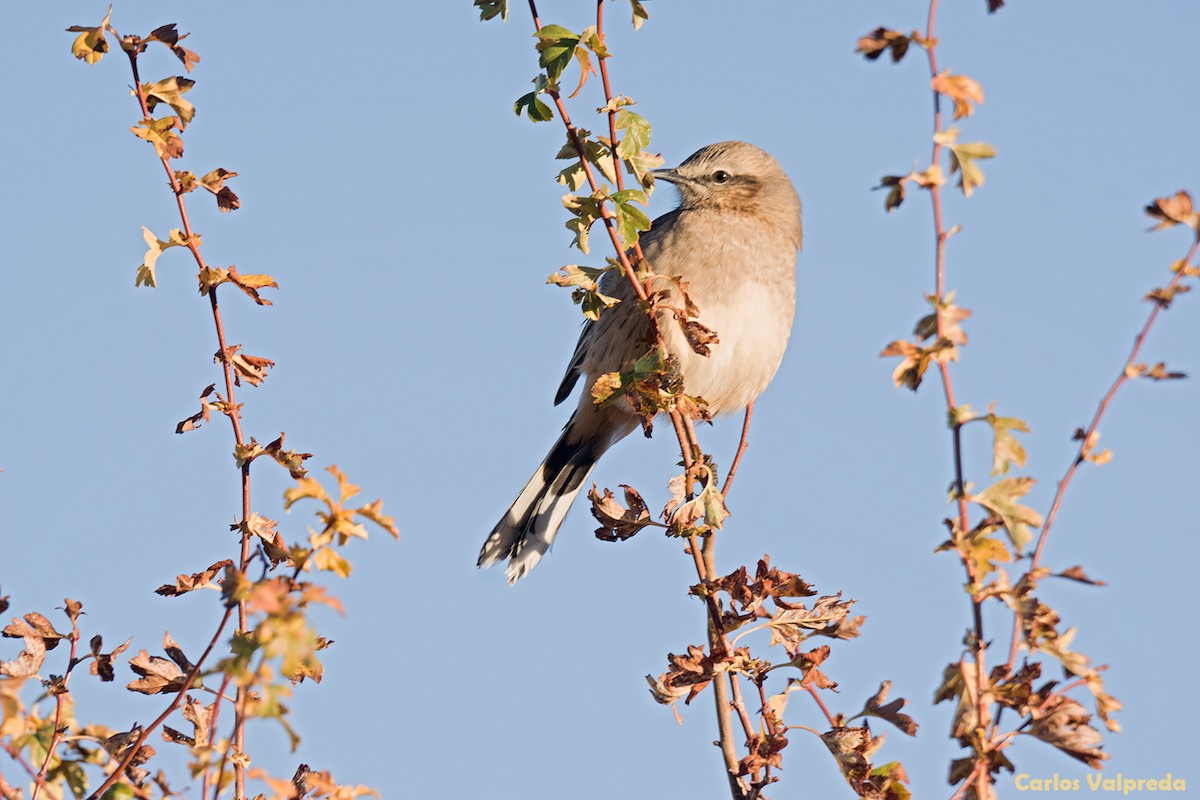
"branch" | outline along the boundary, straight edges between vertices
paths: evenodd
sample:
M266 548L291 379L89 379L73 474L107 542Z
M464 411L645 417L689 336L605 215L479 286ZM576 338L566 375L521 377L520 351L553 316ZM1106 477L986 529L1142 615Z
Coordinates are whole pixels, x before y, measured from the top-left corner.
M1078 468L1086 459L1088 452L1094 444L1093 436L1116 394L1129 379L1131 370L1151 329L1165 306L1155 302L1145 322L1135 338L1133 346L1118 375L1101 400L1090 422L1080 439L1080 446L1062 479L1057 484L1057 488L1038 539L1028 572L1032 573L1038 568L1043 550L1053 524L1056 520L1064 495ZM1200 247L1200 233L1198 233L1175 275L1166 287L1168 292L1177 288L1187 275L1187 267L1193 262ZM1006 671L1010 672L1014 666L1019 645L1022 620L1020 613L1015 613Z
M948 418L952 420L952 447L954 466L954 490L958 511L958 536L965 536L971 527L966 497L962 449L961 425L954 414L957 404L948 362L939 358L937 364L943 388ZM944 225L941 204L941 185L934 183L930 188L935 234L935 275L937 306L933 309L938 341L945 339L944 322L940 306L945 294L945 245L949 235ZM986 666L986 643L980 596L973 592L970 596L972 607L973 649L976 690L976 712L980 721L987 719ZM939 0L930 0L925 37L928 62L931 81L938 76L935 29ZM934 139L931 164L939 164L943 146L936 135L941 131L941 105L939 93L935 87L933 91L933 121ZM979 768L985 761L977 754L976 767L964 786L974 779L980 797L988 797L991 781L989 771ZM979 585L974 562L960 550L960 556L970 585Z
M245 442L241 425L240 408L235 399L235 382L218 301L218 286L211 286L208 292L212 316L217 337L225 387L225 405L223 411L231 422L236 446L241 447ZM175 198L184 234L187 238L187 245L201 273L207 268L193 233L184 200L184 193L167 156L160 152L159 158L167 175L169 184ZM144 118L150 118L150 111L140 78L137 60L139 53L137 47L125 49L130 62L136 96ZM251 462L247 461L240 468L242 520L247 520L251 513L250 472ZM239 570L245 575L249 563L251 534L244 529L241 536ZM239 761L236 765L236 797L244 796L244 765ZM238 633L249 629L245 602L238 602ZM239 724L235 730L234 745L240 751L244 751L244 724ZM239 684L238 699L245 691ZM178 696L174 705L178 705Z
M204 651L187 676L182 686L176 693L168 707L144 729L106 780L85 799L88 800L98 800L124 773L151 732L163 724L170 715L177 709L192 686L192 682L198 677L203 665L219 640L228 621L232 615L234 607L230 606L226 610L216 631Z
M67 669L64 674L60 690L54 694L56 703L52 738L41 767L38 773L34 788L31 794L32 800L37 800L41 791L45 786L44 780L57 748L62 741L65 731L61 726L63 709L68 685L72 671L77 664L76 658L79 635L77 621L73 616L72 621L72 631L70 637L70 649Z
M600 203L600 215L623 272L639 300L646 305L647 314L656 342L663 352L668 352L658 324L656 305L646 282L641 281L617 232L614 218L606 203ZM735 745L728 686L721 680L713 683L721 748L734 800L744 800L748 793L737 776L739 765ZM672 408L668 413L677 437L685 471L687 497L692 498L691 481L693 467L703 461L703 452L698 442L691 419ZM600 185L559 92L548 90L577 154L589 186L594 194L599 193ZM702 545L693 535L689 540L688 550L692 556L697 575L702 583L706 583L714 577L713 537L707 537ZM720 610L714 597L705 592L705 603L709 619L709 641L712 652L730 652L729 644L722 628ZM617 153L615 112L611 110L607 113L617 189L623 189L622 163ZM598 56L606 103L613 98L605 56ZM603 0L597 0L596 27L599 40L604 43ZM542 28L535 0L528 0L535 31ZM639 261L644 259L640 244L635 244L631 250Z
M1078 466L1084 462L1090 440L1115 395L1130 377L1130 370L1135 363L1147 336L1159 315L1164 309L1164 305L1156 302L1135 339L1134 344L1116 379L1102 399L1090 423L1086 429L1076 456L1063 478L1059 483L1036 546L1030 570L1038 566L1045 542L1059 510L1064 493ZM1200 247L1199 234L1184 259L1183 266L1190 265ZM1176 288L1186 276L1186 270L1180 268L1167 286L1168 292Z
M45 778L37 771L32 766L21 754L20 749L12 745L7 741L0 739L0 749L2 749L28 773L34 782L36 787L41 788L45 783ZM56 794L53 790L46 788L47 793L52 797L52 800L61 800L60 796Z

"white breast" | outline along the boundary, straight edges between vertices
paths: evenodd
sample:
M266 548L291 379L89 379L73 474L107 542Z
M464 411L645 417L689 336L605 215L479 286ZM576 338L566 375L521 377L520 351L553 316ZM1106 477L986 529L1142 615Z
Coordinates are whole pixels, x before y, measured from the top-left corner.
M693 352L676 321L667 313L659 324L669 351L680 359L686 393L703 397L713 413L730 413L742 409L765 389L777 371L785 351L793 322L795 303L795 251L789 244L769 235L733 237L723 247L705 252L703 257L714 261L698 271L693 263L684 273L693 300L700 308L699 321L716 331L720 342L712 347L708 358ZM741 274L730 274L729 264L753 264L754 268Z

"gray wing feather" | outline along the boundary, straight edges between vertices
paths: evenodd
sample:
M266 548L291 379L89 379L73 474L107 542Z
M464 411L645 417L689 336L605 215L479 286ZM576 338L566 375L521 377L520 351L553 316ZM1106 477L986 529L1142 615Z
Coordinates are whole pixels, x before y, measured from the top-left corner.
M617 271L608 271L599 279L599 288L605 294L616 297L622 301L619 305L603 312L600 322L589 320L585 323L565 375L556 393L554 404L559 405L570 395L582 374L582 367L594 338L598 336L605 337L601 327L610 329L616 320L623 320L643 313L636 305L636 297L625 276ZM654 220L651 230L641 237L643 251L651 262L658 251L661 241L672 228L680 212L676 209ZM628 255L634 257L632 251Z
M594 323L590 320L585 323L572 357L562 381L555 396L554 405L560 405L572 392L581 375L581 368L587 348L590 333Z

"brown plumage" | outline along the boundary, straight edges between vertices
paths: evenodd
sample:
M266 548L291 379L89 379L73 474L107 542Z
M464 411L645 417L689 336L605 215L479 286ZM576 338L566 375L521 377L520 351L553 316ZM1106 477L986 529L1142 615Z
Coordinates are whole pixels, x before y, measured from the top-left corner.
M795 261L802 239L799 199L788 177L770 155L749 143L729 141L703 147L674 170L656 170L655 177L678 186L681 206L655 220L640 244L655 274L684 277L702 323L720 336L707 358L694 352L668 311L660 311L659 327L669 353L678 358L686 392L704 398L713 414L736 412L754 400L770 383L784 355L793 320L795 300ZM507 558L507 580L514 583L536 564L551 545L568 510L597 460L608 448L638 427L638 420L627 404L618 401L598 410L591 400L590 386L601 374L626 369L645 353L650 324L624 274L608 272L600 281L601 292L622 300L584 328L554 403L562 403L583 376L585 385L578 406L549 455L490 534L479 554L478 565L485 568ZM666 302L682 304L677 296Z

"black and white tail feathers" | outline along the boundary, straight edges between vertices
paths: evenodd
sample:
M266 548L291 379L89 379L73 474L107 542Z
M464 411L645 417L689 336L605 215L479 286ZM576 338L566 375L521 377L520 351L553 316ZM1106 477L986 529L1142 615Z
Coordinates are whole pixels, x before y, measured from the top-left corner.
M605 438L579 437L573 417L547 456L486 540L480 552L477 566L489 567L507 558L506 576L509 584L514 583L537 564L550 547L567 513L595 464L610 443Z

